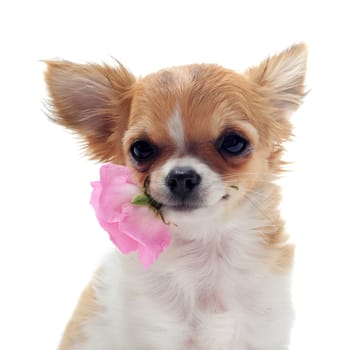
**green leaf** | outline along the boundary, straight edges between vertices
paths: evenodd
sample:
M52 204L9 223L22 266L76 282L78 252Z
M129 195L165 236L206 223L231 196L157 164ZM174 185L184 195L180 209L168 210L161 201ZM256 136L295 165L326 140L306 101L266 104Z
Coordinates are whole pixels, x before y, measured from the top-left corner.
M149 198L146 194L142 193L144 194L140 194L134 197L131 202L132 204L142 206L148 206L150 203Z
M153 210L155 214L155 215L159 216L164 224L169 225L172 223L166 221L160 209L162 206L162 204L156 201L149 195L145 192L134 197L131 202L132 204L142 206L149 206L151 210ZM176 224L173 225L177 226Z

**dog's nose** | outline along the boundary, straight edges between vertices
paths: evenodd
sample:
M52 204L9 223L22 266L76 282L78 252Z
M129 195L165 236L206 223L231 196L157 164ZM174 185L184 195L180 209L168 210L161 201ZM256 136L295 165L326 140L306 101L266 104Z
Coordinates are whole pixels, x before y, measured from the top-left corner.
M185 199L201 182L201 178L192 168L188 167L176 167L169 173L166 179L166 184L172 193L173 194L181 198L181 199Z

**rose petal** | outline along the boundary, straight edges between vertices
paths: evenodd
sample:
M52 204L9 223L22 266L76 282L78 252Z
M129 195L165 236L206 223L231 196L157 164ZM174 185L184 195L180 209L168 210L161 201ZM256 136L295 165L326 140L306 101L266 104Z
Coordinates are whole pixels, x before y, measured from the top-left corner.
M133 184L135 183L132 181L132 174L131 170L127 167L113 164L106 164L102 166L101 167L100 172L100 176L101 180L105 185L122 183L122 184L126 183Z
M138 249L139 257L145 268L146 268L158 258L161 253L170 243L170 236L168 226L164 224L161 220L153 211L148 208L141 207L137 207L130 205L126 205L122 208L125 214L124 219L119 226L120 230L131 237L139 243Z
M100 195L99 204L99 214L107 220L114 222L120 221L123 217L122 212L122 207L124 203L130 203L132 199L139 191L135 185L125 183L118 186L120 187L109 186L105 186L103 190Z
M101 181L92 182L93 191L91 197L91 204L95 210L97 218L100 224L109 234L111 240L120 250L124 254L134 251L138 251L139 258L145 268L147 268L158 258L160 254L170 243L170 236L168 228L150 207L142 207L130 204L132 200L136 195L141 194L139 189L132 181L131 174L131 170L126 167L110 164L106 164L101 167L100 172Z

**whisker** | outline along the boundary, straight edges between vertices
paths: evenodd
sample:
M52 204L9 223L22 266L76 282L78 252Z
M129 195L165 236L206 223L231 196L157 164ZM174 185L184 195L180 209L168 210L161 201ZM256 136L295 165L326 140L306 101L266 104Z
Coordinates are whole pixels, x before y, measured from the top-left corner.
M248 193L246 194L251 194L256 195L261 197L261 199L267 199L269 196L265 194L251 189L246 189L248 188L240 187L243 189Z
M254 202L248 195L246 198L254 207L256 209L262 214L264 218L268 220L270 226L273 227L278 227L278 226L275 222L275 220L264 211L259 205L259 203Z
M241 177L247 175L268 175L269 173L265 172L267 173L257 172L243 172L245 173L233 174L232 174L224 176L222 177Z
M239 178L237 179L242 179L244 177L248 177L252 175L256 175L258 173L253 174L252 172L251 174L235 175L227 176L223 176L219 178L222 180L229 180ZM263 181L268 181L270 182L274 180L274 178L266 178L261 176L261 174L258 174L259 178Z
M244 183L240 186L234 178L230 177L231 178L223 178L216 180L215 180L210 183L214 184L226 182L227 186L234 185L238 185L240 188L243 184L244 187ZM265 184L274 184L274 181L268 180L264 180L260 179L259 178L258 183Z

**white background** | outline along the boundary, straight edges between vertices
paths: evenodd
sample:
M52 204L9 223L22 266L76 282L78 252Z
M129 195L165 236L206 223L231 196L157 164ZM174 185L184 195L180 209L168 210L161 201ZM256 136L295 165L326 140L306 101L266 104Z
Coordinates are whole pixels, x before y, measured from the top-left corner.
M294 119L296 140L289 147L288 159L296 162L282 184L285 188L282 209L297 249L293 292L297 318L293 332L291 349L350 349L350 302L349 271L350 267L349 190L349 96L350 32L348 3L337 1L169 1L38 1L3 1L0 6L0 153L1 167L0 176L0 349L55 349L64 326L82 289L106 252L113 248L107 236L98 225L89 204L90 181L97 178L99 166L82 157L78 142L67 132L49 122L44 114L42 101L45 96L43 77L44 64L39 60L58 57L76 61L110 61L110 56L117 58L137 75L143 75L167 66L198 62L218 63L230 68L241 70L296 42L305 41L309 47L309 67L307 85L312 90Z

